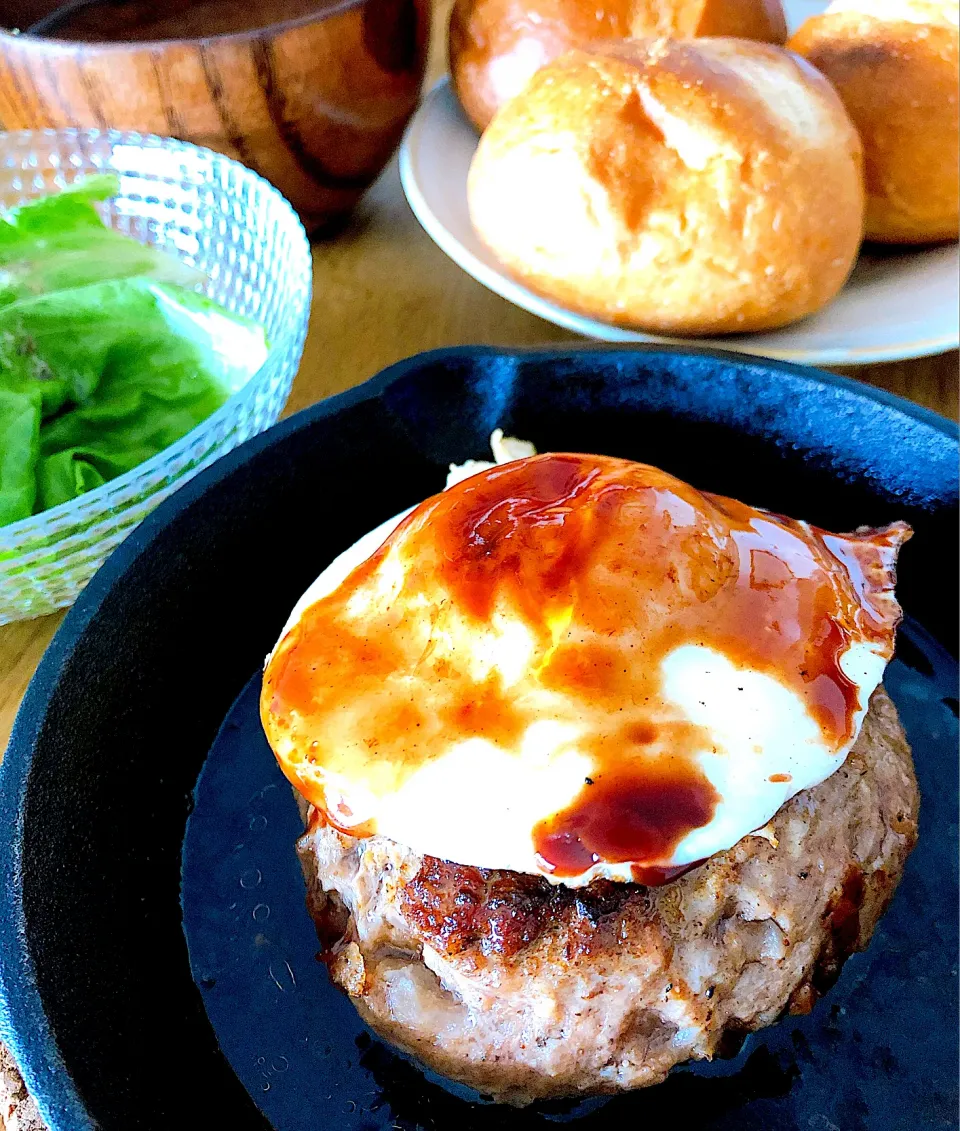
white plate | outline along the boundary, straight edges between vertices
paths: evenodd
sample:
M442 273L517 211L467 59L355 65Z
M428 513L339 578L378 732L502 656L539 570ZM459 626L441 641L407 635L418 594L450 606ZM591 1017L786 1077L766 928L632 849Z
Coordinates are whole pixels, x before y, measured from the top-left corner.
M842 293L825 309L812 317L778 331L704 339L676 339L636 332L586 318L543 299L507 275L492 254L479 241L469 219L466 194L467 173L478 141L476 132L462 112L446 78L430 91L408 127L400 153L400 171L405 194L421 225L442 250L482 284L517 305L549 321L594 339L619 342L689 342L805 363L839 365L889 361L938 353L957 347L960 334L958 314L960 258L956 244L915 251L868 252L862 255ZM816 0L795 0L787 6L790 25L824 7Z

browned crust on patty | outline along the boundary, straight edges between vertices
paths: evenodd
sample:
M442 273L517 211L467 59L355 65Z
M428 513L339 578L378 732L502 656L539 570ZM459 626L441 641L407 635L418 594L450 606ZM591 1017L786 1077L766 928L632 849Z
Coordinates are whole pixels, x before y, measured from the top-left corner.
M650 888L601 880L577 890L551 884L542 878L504 870L488 870L453 864L427 855L413 879L401 886L400 899L405 917L431 947L450 956L473 950L477 955L510 958L562 925L569 935L571 954L589 954L599 947L618 915L630 914L630 908L648 905Z
M875 693L860 736L843 766L826 781L786 803L765 831L773 840L754 834L673 882L656 888L603 882L578 891L554 886L536 877L457 866L418 856L381 836L357 841L315 821L298 846L308 886L308 898L333 979L350 994L362 1016L377 1031L433 1068L511 1103L559 1095L612 1092L660 1082L675 1063L714 1056L725 1037L769 1025L786 1010L806 1012L835 978L849 953L866 945L895 888L915 839L918 799L910 751L892 703L881 688Z

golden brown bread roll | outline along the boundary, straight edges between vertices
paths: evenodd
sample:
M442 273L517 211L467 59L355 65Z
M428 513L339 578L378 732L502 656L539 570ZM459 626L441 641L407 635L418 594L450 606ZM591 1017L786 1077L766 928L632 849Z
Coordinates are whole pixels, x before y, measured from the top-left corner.
M802 25L788 45L809 60L834 83L863 141L867 192L866 237L892 243L921 243L957 237L960 212L960 185L958 181L958 85L960 78L956 0L869 0L842 0Z
M861 237L864 202L860 141L830 83L802 60L779 47L718 37L681 42L664 40L627 41L571 52L537 72L524 92L501 109L480 140L468 177L469 212L478 235L512 275L533 290L572 310L613 323L662 333L691 335L765 329L783 325L816 311L837 294L854 263Z
M467 114L481 132L486 127L496 110L523 88L537 69L570 49L599 41L662 36L689 38L700 36L729 36L781 44L788 38L781 0L456 0L451 17L449 33L449 60L453 85Z

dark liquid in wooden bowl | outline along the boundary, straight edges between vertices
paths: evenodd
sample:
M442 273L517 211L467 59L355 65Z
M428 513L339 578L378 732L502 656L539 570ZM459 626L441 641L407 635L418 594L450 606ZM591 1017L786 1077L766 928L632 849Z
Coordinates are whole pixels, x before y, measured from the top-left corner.
M7 0L0 4L0 23L17 26L21 31L52 38L86 42L120 41L136 42L205 37L239 33L341 10L350 4L350 0L182 0L159 4L151 0L39 0Z

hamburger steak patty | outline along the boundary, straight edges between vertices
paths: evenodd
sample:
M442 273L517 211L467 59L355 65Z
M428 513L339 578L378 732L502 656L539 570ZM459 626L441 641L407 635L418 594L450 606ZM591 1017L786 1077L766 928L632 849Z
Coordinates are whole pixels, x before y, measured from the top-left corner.
M350 995L361 1015L380 1034L437 1071L512 1104L573 1094L613 1092L658 1083L681 1061L712 1057L724 1040L770 1024L785 1011L806 1012L836 977L847 955L865 945L895 888L916 837L918 797L910 751L892 703L881 687L873 696L860 736L843 766L824 782L785 803L767 827L662 887L598 882L580 890L554 886L539 877L467 867L417 855L385 837L354 839L328 826L314 810L298 848L308 888L308 901L332 978Z

